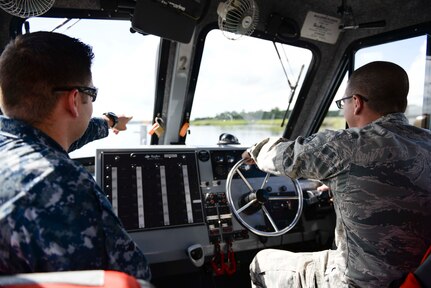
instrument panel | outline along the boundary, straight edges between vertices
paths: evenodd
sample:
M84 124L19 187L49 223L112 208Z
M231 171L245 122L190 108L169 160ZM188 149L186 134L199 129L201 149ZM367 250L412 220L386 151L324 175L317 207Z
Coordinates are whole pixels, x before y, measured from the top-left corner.
M176 146L147 146L137 149L96 149L95 174L97 183L102 187L114 210L131 236L139 246L151 264L174 263L184 261L192 266L215 255L215 247L228 247L237 252L272 247L314 239L317 230L321 229L320 224L313 223L316 213L307 208L307 203L315 206L320 205L310 191L317 187L314 181L300 180L301 186L304 191L305 213L298 225L285 235L264 239L248 231L233 217L226 196L226 179L230 170L240 159L245 147L233 146L198 147ZM261 183L266 175L254 165L249 165L242 170L243 175L252 183ZM278 203L266 208L274 214L274 220L279 223L284 221L290 206ZM288 178L281 176L271 176L271 187L266 187L274 192L285 193ZM202 261L195 261L187 252L191 247L198 247L202 254ZM263 218L252 214L250 218L256 226L265 226L267 221ZM242 179L237 177L232 180L241 185ZM160 273L169 273L163 267Z
M139 231L149 229L186 225L200 224L204 223L201 194L199 186L196 153L192 151L170 151L166 152L141 150L131 151L100 151L100 177L98 181L112 205L114 211L120 218L128 231Z

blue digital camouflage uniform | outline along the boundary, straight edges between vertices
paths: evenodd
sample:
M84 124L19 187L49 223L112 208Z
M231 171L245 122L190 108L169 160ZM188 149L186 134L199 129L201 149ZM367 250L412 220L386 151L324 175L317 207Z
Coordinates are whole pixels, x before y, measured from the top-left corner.
M129 236L112 210L111 206L101 189L95 182L92 176L85 168L71 160L65 150L52 139L40 131L19 121L0 116L0 274L8 274L34 272L99 269L123 271L138 278L148 280L150 276L150 271L145 257ZM91 141L108 136L108 126L103 119L92 118L84 136L71 146L71 151Z
M338 249L311 253L299 253L270 249L259 252L250 266L252 278L257 286L282 287L387 287L392 280L401 278L404 273L414 270L418 266L423 255L431 242L431 131L408 125L408 121L403 113L394 113L380 118L365 127L318 133L306 138L301 137L294 141L269 138L251 147L249 151L259 167L265 171L297 178L301 177L321 180L332 189L337 220L335 234L335 243Z

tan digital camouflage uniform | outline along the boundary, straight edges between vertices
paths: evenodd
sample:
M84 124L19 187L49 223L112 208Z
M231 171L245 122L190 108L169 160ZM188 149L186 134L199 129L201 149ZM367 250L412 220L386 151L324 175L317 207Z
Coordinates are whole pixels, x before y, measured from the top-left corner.
M149 280L150 272L146 258L124 229L103 192L86 169L72 160L60 145L40 131L19 121L0 116L0 274L10 274L36 272L101 269L122 271L141 279ZM92 119L87 130L81 139L72 145L71 151L91 141L108 135L108 126L103 119Z
M280 287L387 287L392 280L400 278L405 273L417 267L431 240L431 131L411 126L402 113L395 113L383 117L364 127L318 133L306 138L299 138L295 141L271 138L263 141L250 148L250 153L262 170L278 174L285 174L295 178L303 177L321 180L330 187L333 193L337 220L335 239L337 250L312 253L293 253L276 250L262 250L255 258L250 267L252 278L257 286Z

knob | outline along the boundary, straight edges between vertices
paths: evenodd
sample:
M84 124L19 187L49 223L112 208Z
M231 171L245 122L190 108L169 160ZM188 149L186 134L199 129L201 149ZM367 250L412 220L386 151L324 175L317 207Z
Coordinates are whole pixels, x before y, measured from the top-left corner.
M187 248L187 253L192 263L197 267L201 267L204 263L204 252L202 247L201 244L193 244Z

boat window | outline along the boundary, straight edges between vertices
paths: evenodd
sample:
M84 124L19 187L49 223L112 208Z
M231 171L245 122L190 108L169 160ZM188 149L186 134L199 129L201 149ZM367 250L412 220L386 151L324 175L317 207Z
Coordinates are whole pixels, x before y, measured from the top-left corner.
M431 45L427 35L392 42L360 49L355 55L355 69L373 61L388 61L396 63L405 69L408 74L410 82L410 87L408 97L408 106L405 114L409 120L410 124L426 128L430 127L429 122L431 118L425 116L431 114L431 96L426 93L426 87L431 87L429 82L425 82L427 70L426 69L427 62L427 45ZM333 102L330 107L319 130L332 129L334 130L346 128L346 123L343 116L343 112L336 107L335 102ZM343 98L348 78L347 73L333 100ZM428 73L431 73L431 69L428 67ZM427 79L431 79L429 75Z
M429 128L430 115L431 111L431 99L430 88L431 74L430 63L427 64L427 45L431 45L427 35L402 40L360 49L355 56L355 69L373 61L390 61L399 65L405 69L409 77L410 87L408 97L408 106L405 114L409 120L410 124L423 127Z
M285 127L281 127L284 115L291 101L289 110L293 109L298 94L312 59L312 53L307 49L251 37L244 36L234 41L227 39L220 30L212 30L207 34L191 113L190 132L187 136L186 143L192 145L216 145L222 133L229 133L236 137L241 145L249 146L265 137L274 136L281 136ZM295 94L290 102L292 88L297 85Z
M107 138L96 141L86 145L80 149L70 153L71 158L95 156L95 148L129 148L151 143L147 130L151 126L154 102L157 52L161 38L151 35L144 35L137 33L130 33L130 21L110 20L63 19L53 18L34 17L29 19L31 32L40 31L53 31L65 34L79 39L83 42L92 46L95 56L92 69L93 83L99 90L97 101L93 103L93 116L100 116L105 112L111 111L117 114L133 115L133 117L126 130L117 135L111 135Z
M343 115L343 111L337 108L335 101L332 102L326 115L319 129L319 132L323 131L327 129L333 130L337 130L346 128L346 123ZM347 86L348 77L348 73L346 72L344 77L335 95L334 100L340 99L344 96L344 93Z

